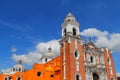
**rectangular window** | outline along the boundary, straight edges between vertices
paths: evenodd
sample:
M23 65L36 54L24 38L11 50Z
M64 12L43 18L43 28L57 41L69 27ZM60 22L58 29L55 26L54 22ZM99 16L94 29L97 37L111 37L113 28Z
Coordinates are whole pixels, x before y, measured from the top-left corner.
M51 74L50 77L53 78L54 76L55 75Z
M41 72L37 72L37 76L41 76Z

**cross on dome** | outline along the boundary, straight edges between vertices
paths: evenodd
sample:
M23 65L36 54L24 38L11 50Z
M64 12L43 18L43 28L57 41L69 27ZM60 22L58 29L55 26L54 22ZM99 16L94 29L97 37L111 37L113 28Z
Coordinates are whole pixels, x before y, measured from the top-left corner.
M19 59L18 64L22 64L22 60L20 60Z
M69 12L67 16L73 16L71 12Z

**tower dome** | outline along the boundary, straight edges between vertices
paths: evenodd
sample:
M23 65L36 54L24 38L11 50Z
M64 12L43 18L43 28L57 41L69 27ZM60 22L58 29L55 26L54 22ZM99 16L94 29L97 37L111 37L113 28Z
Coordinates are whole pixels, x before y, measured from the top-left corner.
M69 12L64 20L66 22L75 21L76 20L74 16L73 16L71 12Z

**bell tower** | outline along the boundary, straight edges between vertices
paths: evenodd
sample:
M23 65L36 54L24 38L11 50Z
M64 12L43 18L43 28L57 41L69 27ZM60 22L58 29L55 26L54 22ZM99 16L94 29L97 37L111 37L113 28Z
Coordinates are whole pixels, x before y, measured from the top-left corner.
M76 18L70 13L68 13L68 14L64 20L63 24L62 25L62 37L60 41L59 40L60 44L60 48L61 64L61 75L60 73L61 77L60 77L61 79L59 80L86 80L85 77L85 71L84 60L84 56L81 43L80 33L79 29L80 25L76 20Z
M69 12L65 19L64 20L63 24L62 25L62 37L65 38L66 36L70 36L79 37L80 36L79 29L79 24L76 20L74 16Z

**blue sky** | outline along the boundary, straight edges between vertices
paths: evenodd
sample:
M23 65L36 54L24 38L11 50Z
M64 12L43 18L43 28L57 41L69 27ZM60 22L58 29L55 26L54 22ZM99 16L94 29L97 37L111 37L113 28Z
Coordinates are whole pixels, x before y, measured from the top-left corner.
M36 50L36 45L37 45L41 42L47 42L54 39L57 40L61 38L61 25L64 19L68 12L72 12L75 17L76 17L78 22L80 22L80 30L81 32L85 30L86 29L92 28L96 28L97 30L102 32L106 31L108 32L108 36L110 36L113 34L120 34L120 7L119 5L120 1L118 0L69 0L0 0L0 70L3 69L11 67L16 64L16 62L13 58L13 54L20 55L28 54L28 53ZM115 47L117 46L115 45L113 53L113 55L115 66L117 72L120 72L120 67L119 69L120 63L120 54L119 52L120 48L118 46L116 51ZM23 64L27 67L30 68L31 65ZM120 39L119 35L116 39L120 40Z

